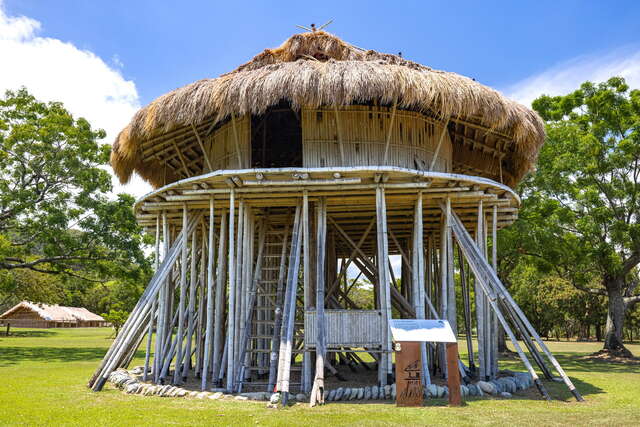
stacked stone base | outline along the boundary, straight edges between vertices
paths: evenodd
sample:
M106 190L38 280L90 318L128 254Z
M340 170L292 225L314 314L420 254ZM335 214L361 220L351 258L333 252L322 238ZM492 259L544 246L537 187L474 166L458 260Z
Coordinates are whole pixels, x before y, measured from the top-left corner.
M272 401L279 402L279 395L266 392L252 392L236 394L225 394L223 390L203 391L192 391L178 386L168 385L156 385L143 382L140 375L142 371L137 368L130 371L120 369L112 373L109 378L109 382L126 393L148 396L188 398L217 400L223 398L239 400ZM518 372L502 371L502 377L489 381L479 381L473 384L461 385L461 393L463 397L486 397L490 396L507 398L520 391L526 390L534 385L530 374ZM341 387L330 390L325 390L325 402L350 401L381 401L396 400L396 384L380 387L376 386L360 387ZM430 384L425 390L425 399L439 399L448 397L448 387L434 384ZM302 393L290 396L290 401L307 402L309 397Z

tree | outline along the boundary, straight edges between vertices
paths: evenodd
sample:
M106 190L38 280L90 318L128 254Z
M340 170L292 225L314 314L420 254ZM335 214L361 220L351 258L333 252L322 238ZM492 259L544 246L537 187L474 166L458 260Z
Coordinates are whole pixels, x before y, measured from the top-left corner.
M93 281L104 281L105 277L120 274L130 276L135 266L149 267L142 250L143 238L132 211L133 198L125 194L110 196L112 188L110 175L104 168L108 161L109 146L97 142L106 135L103 130L94 130L84 118L75 119L59 102L40 103L23 88L15 92L9 91L0 100L0 274L22 270Z
M111 324L115 331L115 336L117 336L121 328L127 320L129 313L125 311L121 310L112 309L107 313L103 313L102 316L105 320Z
M640 300L637 290L639 282L637 267L640 262L640 143L640 90L630 91L623 78L613 78L602 84L584 83L578 90L565 96L542 96L533 102L533 107L546 122L547 139L540 153L537 172L524 181L520 189L525 199L518 226L510 231L514 252L534 258L580 290L607 297L608 310L604 344L604 350L630 355L622 343L625 312ZM599 286L593 286L593 277L599 277Z

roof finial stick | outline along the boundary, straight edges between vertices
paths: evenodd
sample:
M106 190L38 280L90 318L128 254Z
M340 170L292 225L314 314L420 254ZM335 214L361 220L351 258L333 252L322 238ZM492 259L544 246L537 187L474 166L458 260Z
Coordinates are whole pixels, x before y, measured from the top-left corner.
M319 27L318 30L318 31L322 30L333 22L333 19L330 20L324 24ZM313 23L312 26L313 28Z
M312 32L320 31L322 30L333 22L333 19L329 20L329 21L317 28L316 27L315 23L312 23L310 27L311 28L300 25L296 25L296 27L303 29L307 31Z

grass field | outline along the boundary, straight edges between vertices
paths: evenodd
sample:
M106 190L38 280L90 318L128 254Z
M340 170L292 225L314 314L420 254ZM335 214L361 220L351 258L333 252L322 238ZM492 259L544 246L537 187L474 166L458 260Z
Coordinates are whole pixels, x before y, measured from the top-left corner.
M348 425L571 425L640 425L640 366L581 360L580 356L600 349L599 343L550 342L549 345L586 399L585 403L576 403L561 384L547 383L554 400L550 403L535 399L487 399L469 400L463 408L447 408L444 401L432 401L430 406L422 408L397 408L392 404L349 404L337 403L311 409L301 403L283 410L267 409L265 403L177 399L127 395L109 386L101 393L90 392L85 385L110 343L110 329L13 330L10 337L0 336L0 425L87 425L91 426L142 425L321 425L325 426ZM501 361L501 367L523 370L517 361ZM640 345L630 345L632 352L640 355ZM142 364L140 352L134 364Z

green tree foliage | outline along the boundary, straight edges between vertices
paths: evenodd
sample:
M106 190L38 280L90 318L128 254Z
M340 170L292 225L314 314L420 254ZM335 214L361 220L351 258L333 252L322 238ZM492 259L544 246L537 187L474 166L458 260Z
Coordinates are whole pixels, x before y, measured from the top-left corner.
M121 328L127 320L129 313L125 311L121 310L112 309L108 312L101 315L105 320L111 324L115 331L115 335L117 336Z
M630 91L623 78L613 78L602 84L584 83L578 90L565 96L550 97L542 96L533 102L533 107L547 123L547 140L540 153L537 172L524 181L520 188L524 201L520 217L516 224L502 233L500 246L503 253L500 265L501 272L507 276L517 268L522 257L526 257L540 269L587 293L606 297L608 308L604 349L627 353L621 341L626 310L640 300L637 292L640 257L640 226L638 222L640 211L640 90ZM558 301L564 297L553 295Z
M99 283L117 278L123 283L139 282L147 279L149 264L142 250L143 236L131 209L134 199L129 195L121 194L114 198L110 193L112 189L111 178L105 167L109 157L109 146L98 143L105 135L104 131L93 129L84 118L75 119L59 102L44 103L37 100L24 89L14 92L8 91L0 101L0 300L11 292L26 297L29 289L40 292L32 293L30 299L40 299L44 302L73 303L92 286L88 282ZM62 286L64 291L54 287L48 292L43 291L47 286L35 286L42 281L51 281L46 275L57 277L56 286Z

